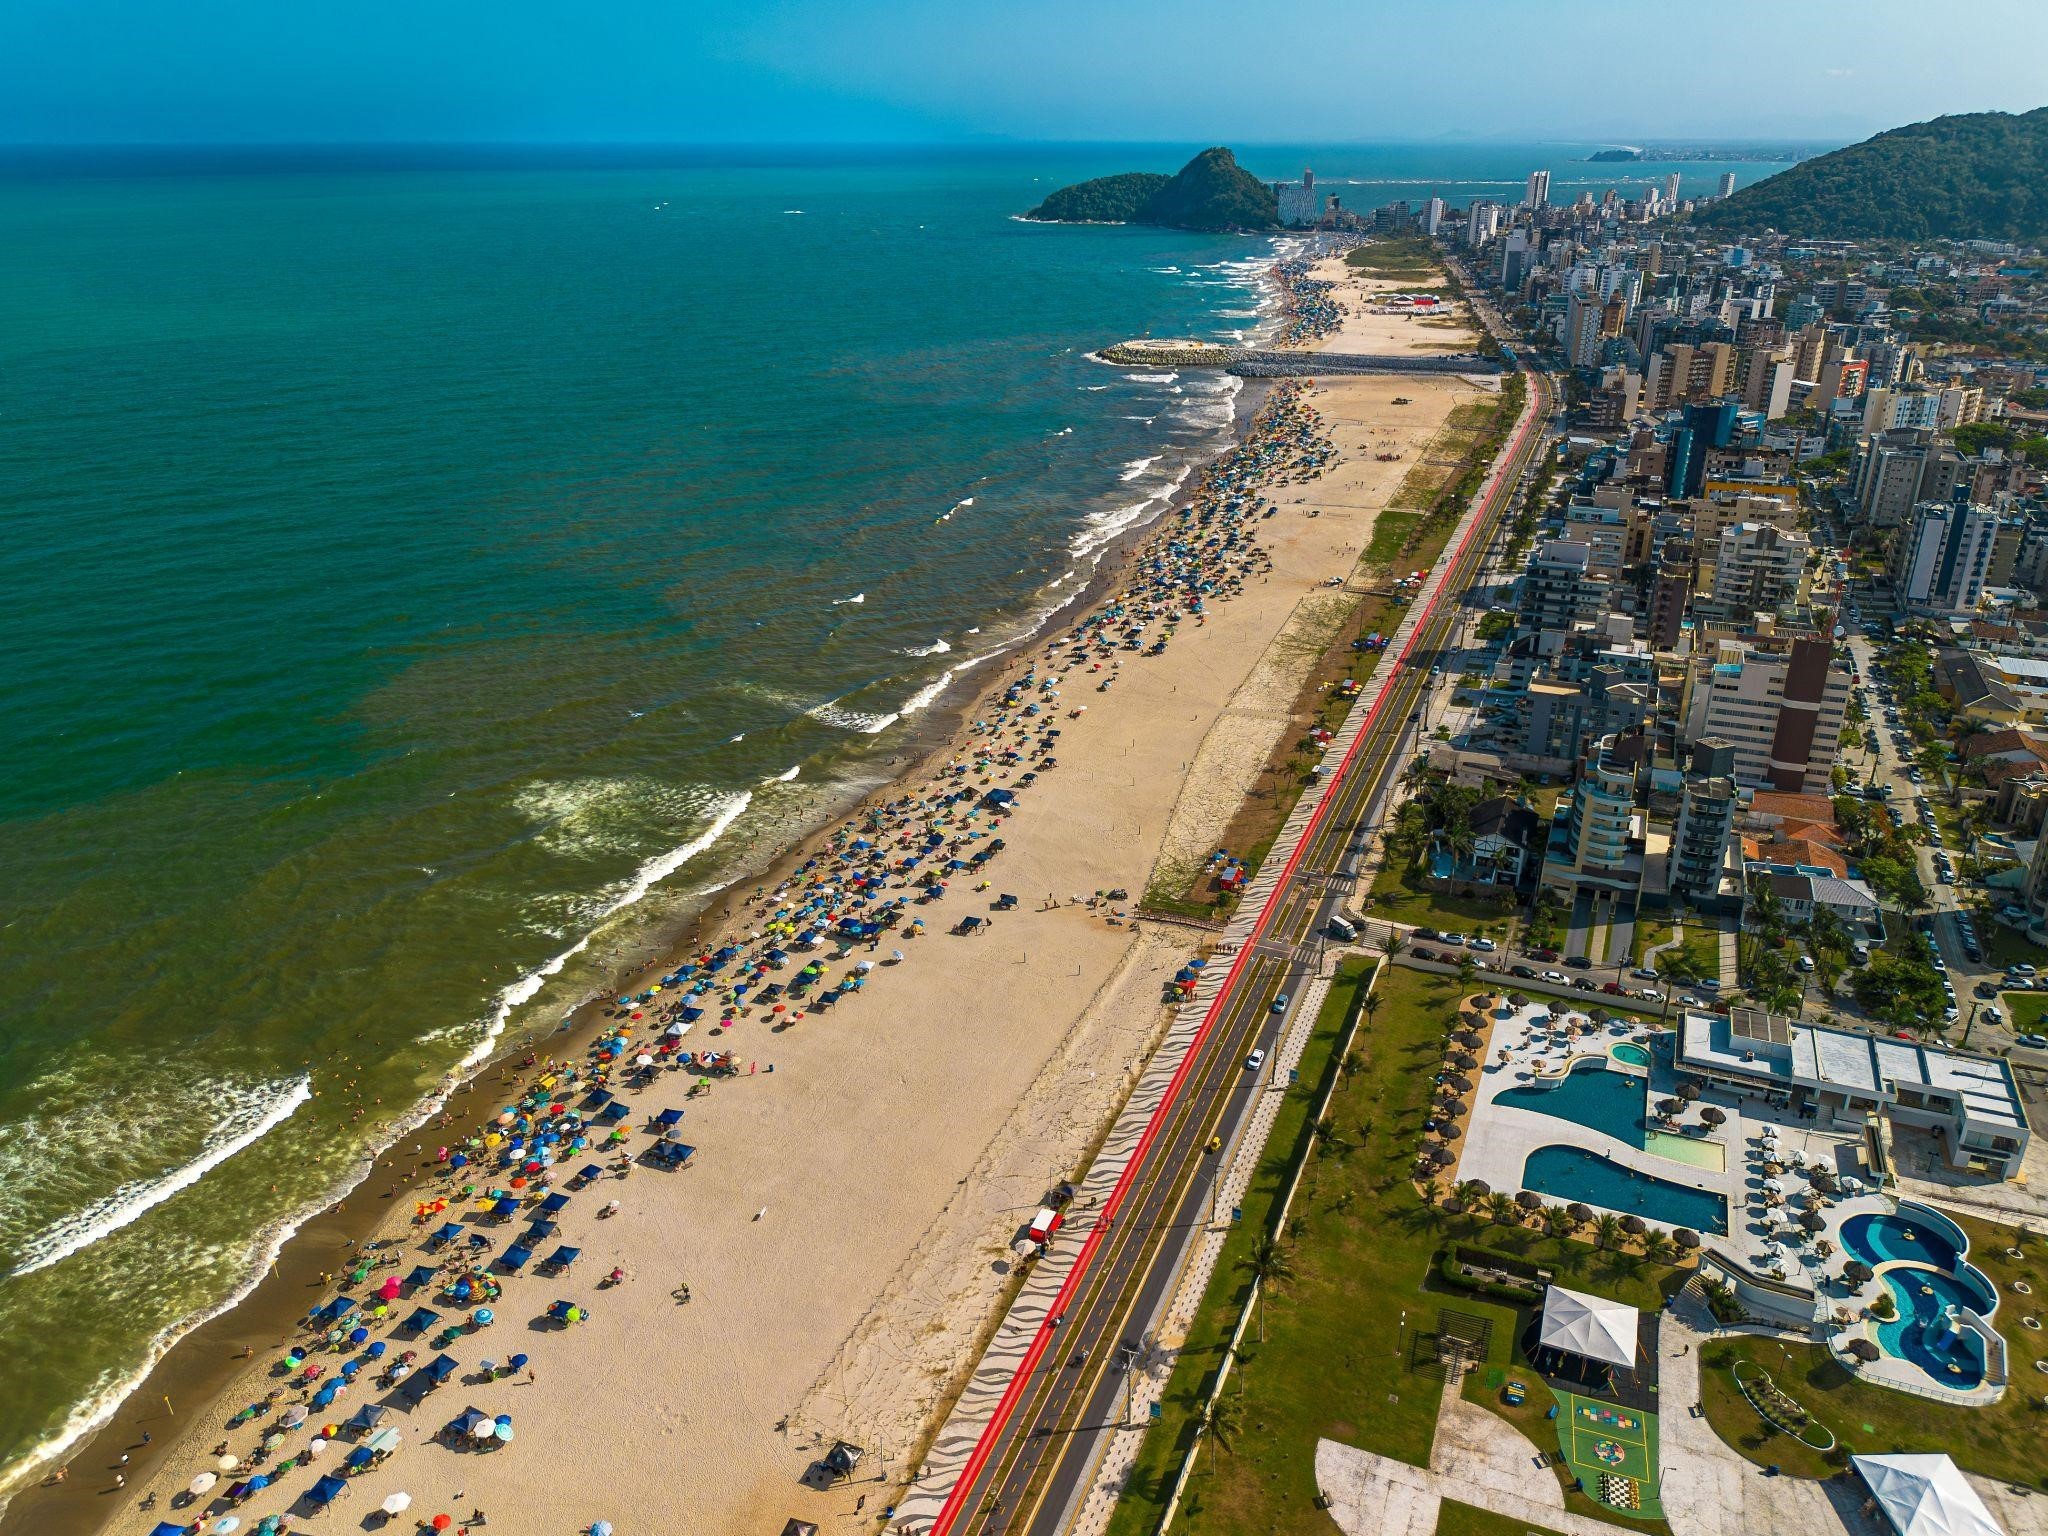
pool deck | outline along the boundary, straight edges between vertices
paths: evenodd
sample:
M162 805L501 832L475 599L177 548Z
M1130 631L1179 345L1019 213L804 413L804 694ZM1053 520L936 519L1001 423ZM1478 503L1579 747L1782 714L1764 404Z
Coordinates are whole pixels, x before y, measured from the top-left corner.
M1705 1168L1664 1157L1601 1130L1496 1100L1502 1092L1561 1076L1572 1064L1607 1057L1608 1069L1644 1082L1645 1070L1607 1056L1611 1047L1628 1040L1644 1045L1656 1031L1650 1023L1617 1029L1612 1025L1587 1034L1591 1019L1582 1011L1562 1011L1559 1016L1580 1026L1576 1033L1535 1026L1532 1021L1550 1013L1551 1004L1537 1002L1518 1009L1503 1007L1494 1017L1488 1053L1478 1076L1474 1106L1467 1122L1456 1177L1485 1180L1494 1190L1520 1191L1527 1158L1539 1147L1563 1144L1580 1146L1646 1177L1720 1194L1728 1205L1730 1229L1738 1228L1744 1193L1739 1170ZM1653 1087L1665 1069L1654 1065L1646 1077ZM1721 1140L1738 1125L1734 1110L1729 1123L1715 1139ZM1610 1209L1583 1195L1578 1198L1599 1210Z

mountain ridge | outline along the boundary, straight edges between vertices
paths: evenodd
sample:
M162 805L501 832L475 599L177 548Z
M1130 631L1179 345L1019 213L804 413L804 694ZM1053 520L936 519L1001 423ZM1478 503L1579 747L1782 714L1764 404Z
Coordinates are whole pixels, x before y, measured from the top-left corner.
M1205 231L1264 230L1279 226L1277 201L1272 189L1243 170L1228 147L1218 146L1204 150L1174 174L1132 172L1092 179L1055 191L1024 217L1041 222L1080 223L1126 223Z

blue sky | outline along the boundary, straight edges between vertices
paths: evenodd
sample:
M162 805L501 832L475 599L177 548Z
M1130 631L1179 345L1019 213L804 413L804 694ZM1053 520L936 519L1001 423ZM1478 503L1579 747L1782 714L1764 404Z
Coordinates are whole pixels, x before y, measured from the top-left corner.
M1768 0L1656 0L1628 5L1551 0L1204 0L732 0L101 0L5 0L0 5L0 142L578 141L775 142L1009 139L1278 142L1408 139L1850 138L1938 113L2048 105L2048 0Z

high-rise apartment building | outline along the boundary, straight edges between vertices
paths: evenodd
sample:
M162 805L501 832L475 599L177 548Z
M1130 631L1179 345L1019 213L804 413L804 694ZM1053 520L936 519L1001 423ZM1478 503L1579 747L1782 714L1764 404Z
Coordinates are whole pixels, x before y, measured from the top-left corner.
M1673 897L1700 905L1718 898L1739 801L1739 790L1732 776L1701 774L1697 754L1693 772L1684 779L1671 845L1668 887Z
M1549 199L1550 173L1547 169L1530 172L1528 179L1525 206L1533 211L1547 206Z
M1902 527L1914 507L1924 502L1949 500L1967 473L1967 463L1952 446L1936 441L1931 431L1898 428L1863 441L1859 448L1852 483L1856 507L1861 520L1880 529Z
M1766 523L1742 522L1723 528L1716 544L1716 560L1710 592L1712 603L1723 616L1733 618L1756 612L1770 612L1801 598L1812 551L1811 539L1803 533L1787 532Z
M1636 803L1636 781L1649 752L1640 731L1603 737L1587 758L1560 825L1555 824L1543 871L1543 884L1571 895L1583 890L1633 896L1641 887L1643 868L1643 840Z
M1595 575L1591 567L1592 553L1587 543L1564 540L1548 540L1537 546L1522 577L1518 613L1521 625L1536 631L1568 632L1576 623L1596 623L1605 612L1611 584Z
M1966 499L1923 503L1916 505L1892 541L1890 571L1898 602L1915 611L1928 614L1953 615L1975 613L1986 586L1998 529L1998 516L1992 509L1970 504Z
M1720 175L1717 190L1717 196L1724 199L1732 195L1735 190L1736 178L1734 172L1725 172Z
M1687 681L1688 691L1683 713L1686 740L1695 743L1712 736L1733 748L1735 779L1745 787L1828 793L1851 684L1848 665L1834 661L1832 644L1823 639L1801 636L1779 641L1724 640L1695 663Z
M1422 216L1423 230L1426 235L1433 237L1437 234L1445 216L1445 201L1440 197L1433 195L1425 203Z

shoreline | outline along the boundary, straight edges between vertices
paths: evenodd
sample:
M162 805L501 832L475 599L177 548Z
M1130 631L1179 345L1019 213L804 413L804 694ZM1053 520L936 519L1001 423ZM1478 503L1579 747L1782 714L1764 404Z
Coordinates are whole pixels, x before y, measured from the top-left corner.
M613 1022L604 1017L606 1000L640 990L739 917L714 916L719 896L749 881L769 889L796 870L831 829L860 808L931 772L938 762L969 748L968 722L1005 687L1003 672L1053 629L1062 614L1096 609L1133 575L1133 561L1155 530L1190 502L1205 470L1245 440L1278 381L1248 380L1235 394L1228 438L1191 457L1183 478L1149 516L1117 529L1096 549L1073 557L1093 564L1070 598L1041 613L980 659L988 680L948 701L960 666L893 754L879 761L880 781L863 789L857 779L825 795L763 855L736 857L694 910L632 936L629 951L608 973L617 984L593 991L551 1030L517 1023L520 1005L479 1047L482 1054L453 1069L417 1108L393 1123L404 1126L331 1201L277 1225L289 1229L268 1269L252 1277L246 1292L177 1336L96 1428L87 1430L45 1465L118 1464L125 1452L138 1473L150 1470L144 1450L166 1458L191 1436L264 1352L287 1346L329 1271L356 1245L410 1230L389 1195L365 1194L378 1178L410 1180L407 1140L428 1136L453 1143L485 1129L500 1108L497 1096L473 1097L487 1081L510 1088L530 1052L578 1061ZM40 1536L94 1536L134 1508L116 1489L51 1483L46 1478L19 1487L0 1508L0 1536L33 1529ZM593 942L595 927L568 956Z

